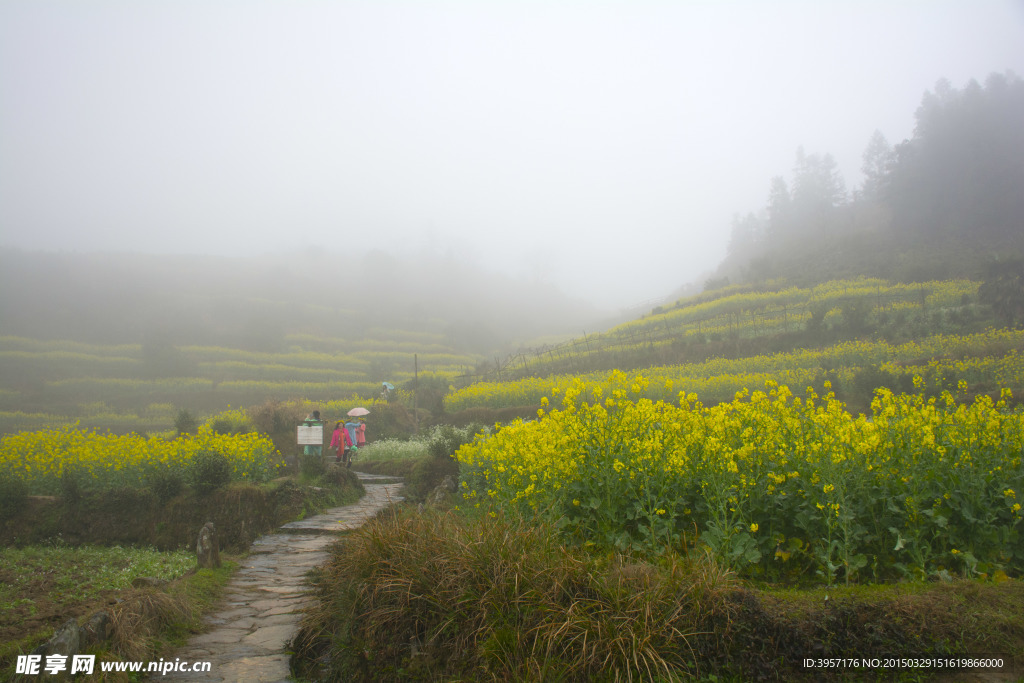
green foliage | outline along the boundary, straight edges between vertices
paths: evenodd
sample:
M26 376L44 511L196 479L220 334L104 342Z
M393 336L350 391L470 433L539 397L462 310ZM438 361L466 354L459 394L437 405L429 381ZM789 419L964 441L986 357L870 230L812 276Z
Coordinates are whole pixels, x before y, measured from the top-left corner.
M435 429L427 444L427 452L430 457L436 459L441 459L452 456L459 447L467 442L467 438L463 430L457 430L453 427L449 425L443 425Z
M6 520L19 512L22 508L27 498L28 492L27 486L21 478L8 471L0 471L0 521Z
M864 299L855 299L843 303L841 310L846 329L849 334L855 336L860 334L866 330L869 313L873 310L869 302Z
M188 434L193 434L197 431L199 424L196 418L187 409L181 409L178 413L175 419L175 429L179 435Z
M53 627L64 622L68 616L94 613L102 603L116 625L114 638L88 654L97 654L96 671L100 669L99 662L156 659L170 645L183 645L186 637L202 630L202 614L214 607L237 564L228 560L217 570L195 569L195 555L187 550L163 552L150 548L100 547L91 546L69 547L59 542L44 545L0 549L0 573L5 579L0 585L0 632L5 636L0 647L0 679L15 681L24 678L14 673L14 658L42 643L53 634ZM132 579L149 577L171 581L165 589L140 591L132 588ZM122 596L115 601L110 599L111 593Z
M226 435L246 434L253 431L253 423L247 411L239 409L230 409L216 414L207 419L206 424L215 434Z
M184 489L185 479L181 470L176 468L164 467L156 470L149 476L149 487L162 505L181 493Z
M1017 327L1024 323L1024 259L1010 259L992 263L988 266L986 278L979 288L978 295L979 300L992 308L998 320L1003 324L1010 327Z
M223 454L208 450L204 450L197 453L190 464L190 473L191 483L195 491L202 496L208 495L215 490L228 484L231 478L232 466L230 460Z
M359 492L361 495L364 491L364 488L356 473L348 468L342 467L334 463L330 463L324 467L323 473L321 476L321 482L328 486L332 486Z
M423 500L448 476L459 477L459 466L453 455L461 446L472 441L474 433L464 429L458 429L448 425L442 425L434 428L426 440L426 457L415 462L405 481L405 494L409 500Z
M224 435L231 434L233 425L229 420L222 418L211 420L210 427L214 433Z
M325 471L325 465L323 456L319 453L303 453L300 457L300 472L304 477L313 478L321 476Z
M404 388L411 392L415 390L417 408L427 410L436 418L444 414L444 399L448 392L449 384L449 377L428 373L421 373L419 377L405 383Z
M73 601L101 597L105 591L129 589L133 579L142 576L164 579L174 579L194 567L195 557L188 551L161 552L152 548L92 547L71 547L59 543L52 545L0 549L0 569L6 577L0 588L0 605L15 597L42 574L55 575L55 582L59 590L52 597L68 604Z
M84 476L78 467L70 466L66 466L63 471L60 480L60 488L61 498L64 504L68 508L74 508L81 502Z
M404 440L409 438L414 432L415 424L412 414L406 407L399 403L382 403L378 402L373 405L372 413L366 417L368 439L376 440L393 439Z

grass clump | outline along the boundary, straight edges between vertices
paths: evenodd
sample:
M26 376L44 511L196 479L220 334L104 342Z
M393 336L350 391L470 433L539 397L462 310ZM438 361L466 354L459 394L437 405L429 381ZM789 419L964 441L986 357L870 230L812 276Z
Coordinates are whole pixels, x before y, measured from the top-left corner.
M941 584L899 584L802 591L751 588L706 553L685 558L670 554L648 561L585 546L561 544L550 525L512 515L489 516L428 509L418 514L410 508L380 516L337 545L328 564L313 578L318 601L309 613L295 642L297 676L320 680L371 681L442 680L556 681L789 680L842 679L842 671L805 670L805 657L853 657L1002 656L1009 674L1024 666L1015 654L1024 651L1024 584L1018 581L987 582L964 580Z
M238 565L237 559L222 557L222 566L215 569L199 569L168 585L166 590L133 590L124 594L121 602L110 609L114 630L109 649L105 656L109 659L138 660L152 659L159 654L184 645L192 634L200 632L205 628L202 616L217 604L228 582Z
M381 516L340 545L316 581L321 603L307 618L296 645L304 662L329 654L331 680L408 680L467 676L483 673L492 679L533 680L651 680L699 673L692 657L693 641L719 612L730 609L725 594L733 579L708 559L695 564L672 558L658 568L633 564L623 557L594 557L558 544L554 530L542 524L528 524L515 518L466 517L455 513L429 512L419 515L407 512Z

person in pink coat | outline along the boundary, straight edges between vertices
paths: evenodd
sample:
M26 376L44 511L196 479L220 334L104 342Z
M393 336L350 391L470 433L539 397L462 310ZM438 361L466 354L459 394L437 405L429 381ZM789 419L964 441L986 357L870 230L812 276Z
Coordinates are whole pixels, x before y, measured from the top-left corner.
M348 461L349 450L353 444L350 436L348 430L344 428L343 422L338 421L334 430L330 447L336 451L336 462Z
M366 427L364 420L360 418L359 421L359 425L356 429L356 438L358 448L364 448L366 441L365 435Z

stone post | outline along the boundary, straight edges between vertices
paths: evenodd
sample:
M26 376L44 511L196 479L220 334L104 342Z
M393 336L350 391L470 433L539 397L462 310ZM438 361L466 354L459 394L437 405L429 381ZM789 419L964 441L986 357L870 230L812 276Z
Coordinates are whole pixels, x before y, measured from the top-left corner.
M197 562L200 568L217 568L221 566L221 562L219 556L219 545L217 541L215 529L213 521L206 523L201 530L198 539L196 547Z

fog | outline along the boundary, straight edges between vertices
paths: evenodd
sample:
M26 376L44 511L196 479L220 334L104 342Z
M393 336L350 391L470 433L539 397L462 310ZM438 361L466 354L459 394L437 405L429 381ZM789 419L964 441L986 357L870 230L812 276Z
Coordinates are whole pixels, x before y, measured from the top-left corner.
M0 3L0 246L29 250L251 256L313 249L340 253L327 267L339 269L377 247L400 255L432 253L535 285L545 285L608 310L663 298L712 271L724 257L733 216L763 207L772 177L790 172L797 148L834 155L850 192L861 184L861 155L875 129L894 143L910 136L921 95L943 77L955 86L1009 69L1024 74L1024 3L1012 0L877 2L323 2L42 2Z
M378 250L350 260L344 269L337 269L338 254L311 249L279 257L246 257L28 252L0 247L0 335L101 344L146 344L218 346L279 353L291 344L285 337L297 335L349 340L404 338L432 339L452 350L477 354L503 354L524 346L535 346L617 323L581 300L571 300L549 285L523 283L443 253L427 251L402 259Z

